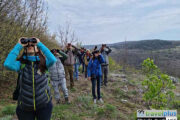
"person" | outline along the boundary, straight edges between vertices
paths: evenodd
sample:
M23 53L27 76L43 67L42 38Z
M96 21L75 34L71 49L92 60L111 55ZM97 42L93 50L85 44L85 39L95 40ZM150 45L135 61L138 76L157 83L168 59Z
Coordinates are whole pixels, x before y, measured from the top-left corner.
M76 47L72 45L73 48L75 49L74 54L75 63L74 64L74 69L73 76L75 81L78 81L79 79L79 73L80 59L80 54L81 56L80 50Z
M48 85L48 78L46 74L46 70L50 67L56 62L56 58L55 57L45 45L37 38L20 38L19 41L11 51L8 55L4 63L4 65L7 69L18 72L20 76L19 82L20 90L19 88L18 104L16 109L16 113L19 120L50 120L53 106L52 104L50 91L50 87ZM24 51L20 58L18 60L17 58L20 52L24 47Z
M102 78L101 83L102 87L103 85L107 86L107 81L108 83L107 78L108 80L109 65L109 57L108 59L109 52L110 54L112 50L107 46L105 45L107 44L102 44L102 46L100 50L101 53L105 61L102 65L101 63L102 69Z
M68 58L64 61L65 73L66 80L68 80L68 74L70 77L70 88L72 89L74 86L74 81L73 77L74 67L73 69L75 62L75 52L77 51L73 50L71 43L67 43L69 44L66 46L67 50L66 48L65 52L68 56Z
M85 63L84 58L86 51L86 49L82 47L81 46L79 58L80 62L80 65L82 65L82 73L84 73L85 69Z
M65 100L65 103L69 103L68 94L68 90L66 84L65 73L63 64L62 64L64 60L66 60L68 56L66 55L68 54L66 54L60 50L56 49L52 49L51 51L55 57L56 57L57 61L54 65L49 68L49 71L51 80L51 84L54 89L54 96L57 104L60 104L60 95L59 86L60 86L63 92ZM62 56L59 56L60 55Z
M104 58L103 58L101 54L100 56L99 50L95 50L93 53L93 56L90 61L88 65L88 70L87 68L88 72L88 79L91 80L92 86L92 92L93 98L93 102L96 103L96 97L97 99L95 91L96 87L96 81L97 83L97 88L98 102L99 100L102 104L103 102L103 101L101 97L100 88L100 81L101 83L100 79L102 75L101 66L102 63L104 63Z
M84 57L85 69L85 78L87 78L87 68L90 60L92 56L92 55L89 49L88 48Z

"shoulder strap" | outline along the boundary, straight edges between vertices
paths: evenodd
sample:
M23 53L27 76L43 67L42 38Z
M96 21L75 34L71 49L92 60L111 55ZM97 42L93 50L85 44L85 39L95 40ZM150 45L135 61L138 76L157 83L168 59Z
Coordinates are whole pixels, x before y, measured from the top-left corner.
M21 68L21 70L27 65L25 64L21 64L20 70Z

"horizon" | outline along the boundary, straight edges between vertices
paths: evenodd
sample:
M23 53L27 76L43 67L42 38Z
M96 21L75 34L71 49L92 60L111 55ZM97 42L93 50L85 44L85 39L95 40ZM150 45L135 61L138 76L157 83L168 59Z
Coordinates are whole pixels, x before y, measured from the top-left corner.
M180 41L180 40L171 40L157 39L148 39L144 40L131 40L129 41L127 39L126 42L139 42L142 41L155 40L168 41ZM95 44L83 45L84 46L90 46L97 45L98 46L103 44L104 43L100 44ZM122 42L111 43L107 44L110 45L120 43L124 43L125 41L120 41Z

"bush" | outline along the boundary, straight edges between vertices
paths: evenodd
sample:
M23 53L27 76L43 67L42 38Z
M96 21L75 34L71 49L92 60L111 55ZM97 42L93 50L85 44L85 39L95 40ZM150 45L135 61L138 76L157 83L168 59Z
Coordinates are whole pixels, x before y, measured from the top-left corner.
M110 71L116 70L121 68L121 66L116 63L110 56L109 58L109 67Z
M2 110L3 111L1 111L3 115L14 115L16 110L16 105L7 105L9 106L5 106Z
M180 108L180 100L174 100L172 103L173 108L177 108L176 109Z
M142 69L144 73L146 76L146 78L142 83L144 91L143 99L145 100L147 107L149 107L151 106L152 108L159 109L167 108L167 104L174 100L174 94L172 90L176 88L175 87L172 83L169 76L165 74L161 73L161 72L158 67L154 64L154 61L149 58L145 60L144 61L142 65L143 68Z

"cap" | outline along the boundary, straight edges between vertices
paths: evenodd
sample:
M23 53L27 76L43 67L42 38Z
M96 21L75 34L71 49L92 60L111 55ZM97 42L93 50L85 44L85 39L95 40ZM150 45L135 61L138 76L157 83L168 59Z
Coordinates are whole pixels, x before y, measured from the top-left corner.
M91 53L93 54L99 53L99 50L96 50Z

